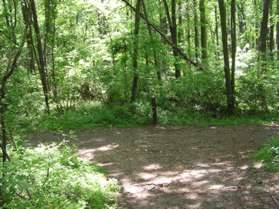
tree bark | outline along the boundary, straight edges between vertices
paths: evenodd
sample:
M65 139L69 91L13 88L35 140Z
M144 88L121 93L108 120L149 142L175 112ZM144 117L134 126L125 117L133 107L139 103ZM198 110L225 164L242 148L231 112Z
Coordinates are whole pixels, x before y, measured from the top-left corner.
M194 36L195 42L194 40L195 44L195 52L196 60L200 59L199 58L199 50L200 46L199 39L199 34L198 23L199 23L198 19L197 8L197 4L196 0L193 0L194 18L194 24L195 38Z
M217 6L216 4L214 8L215 12L214 10L215 14L215 35L216 41L217 51L216 55L217 53L217 58L219 54L219 52L218 54L219 50L218 47L219 49L219 26L218 11Z
M269 37L269 46L270 58L273 59L274 42L274 21L272 16L273 14L273 4L271 1L270 6L270 16L272 17L270 21Z
M267 52L267 43L268 27L269 15L270 9L270 5L272 2L272 0L264 0L263 3L263 14L261 24L259 41L258 46L259 56L261 63L261 65L258 72L258 78L260 79L262 75L262 73L266 70ZM268 107L266 98L264 86L260 85L258 91L260 92L259 96L260 94L259 100L261 104L261 106L264 111L268 111Z
M260 51L264 57L265 56L267 48L267 42L268 26L269 12L271 0L264 0L263 3L263 14L261 23L260 34L258 46L259 53Z
M174 63L175 73L175 77L178 78L181 76L181 72L180 67L178 62L179 60L179 55L177 50L176 49L178 48L177 31L177 23L176 10L177 6L176 4L176 0L171 0L171 12L169 11L169 7L167 1L165 0L163 0L165 11L168 23L171 36L171 38L173 45L172 49L174 58L175 59Z
M231 83L231 72L230 68L229 55L228 41L227 24L226 5L224 1L225 0L218 0L219 7L220 13L220 20L222 36L223 52L224 65L225 83L226 88L227 106L227 113L229 114L233 114L234 112L234 98Z
M45 63L45 58L43 49L41 36L40 29L38 21L36 6L34 0L29 0L30 7L30 11L32 15L33 22L33 26L36 38L36 44L38 55L38 62L39 72L41 80L44 95L45 103L45 107L47 112L49 113L49 97L48 92L49 94L48 88L47 75Z
M277 59L279 59L279 21L277 17L276 22L276 43L277 55ZM276 3L276 16L279 17L279 0L277 0Z
M235 104L235 77L236 59L237 45L237 41L236 18L236 0L231 0L231 40L232 50L231 57L232 55L231 72L231 83L232 95L233 99L232 101L233 103L232 105L234 108Z
M157 101L155 96L152 96L151 100L152 112L152 121L155 126L158 122L158 118L157 107Z
M200 28L201 34L201 53L202 63L206 66L208 54L207 51L207 27L206 10L206 0L200 0L200 6L199 4L200 14L200 24L201 30Z
M6 92L7 84L11 77L14 73L17 67L18 60L22 52L23 47L25 43L26 37L26 33L27 29L25 29L20 46L17 48L13 48L14 53L15 52L14 56L10 57L6 68L0 82L0 114L1 134L2 138L1 147L3 156L2 159L3 162L6 162L9 158L7 151L7 142L8 144L7 138L8 140L6 125L5 118L5 114L7 109L7 105L5 100L6 96Z
M135 22L134 30L133 49L132 59L133 75L132 87L131 94L131 103L134 103L136 99L137 95L138 87L139 76L138 67L138 51L139 39L140 21L140 16L141 0L137 0L136 3Z
M192 55L192 51L191 36L191 19L190 12L188 12L186 13L187 29L186 33L187 37L187 47L188 51L187 52L189 55L190 56ZM187 11L190 11L190 4L187 4ZM189 67L191 67L190 65Z
M55 58L54 54L56 26L56 0L44 0L45 16L45 24L44 43L44 47L43 52L44 50L45 65L46 71L49 72L48 83L48 89L52 91L54 98L55 101L57 97L57 88L55 70Z

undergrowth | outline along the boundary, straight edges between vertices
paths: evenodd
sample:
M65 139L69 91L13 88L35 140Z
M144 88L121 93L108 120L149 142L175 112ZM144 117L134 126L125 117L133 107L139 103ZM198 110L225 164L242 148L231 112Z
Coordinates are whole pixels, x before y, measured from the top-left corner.
M138 104L134 113L128 105L121 106L117 105L91 104L86 104L60 112L54 110L49 114L43 114L28 119L24 117L21 121L17 121L19 125L18 130L24 130L28 132L31 132L39 130L64 130L89 129L99 127L119 127L121 128L134 127L151 124L151 110L150 106ZM210 113L205 113L186 110L182 108L177 108L174 110L163 110L159 108L158 109L159 124L164 125L195 125L199 126L220 125L220 126L227 125L233 125L250 124L259 125L276 123L279 117L278 114L272 113L268 113L238 114L234 116L217 115Z
M80 158L75 154L74 150L64 143L59 144L41 145L35 148L27 148L21 147L16 151L9 151L11 161L6 163L5 166L0 168L1 176L4 172L4 177L1 182L2 194L0 198L0 202L5 203L3 208L16 209L52 209L56 208L63 209L110 209L117 208L116 203L116 196L119 190L116 180L106 178L99 168Z
M279 137L274 137L271 139L265 144L255 153L254 158L258 161L262 161L264 165L265 168L270 171L279 171Z

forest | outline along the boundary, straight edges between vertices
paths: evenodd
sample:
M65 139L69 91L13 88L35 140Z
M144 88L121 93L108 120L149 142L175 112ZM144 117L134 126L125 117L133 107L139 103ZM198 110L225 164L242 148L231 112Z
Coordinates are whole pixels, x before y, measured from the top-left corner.
M1 159L0 174L0 209L8 209L194 209L279 209L279 14L279 0L73 0L0 0L0 155Z

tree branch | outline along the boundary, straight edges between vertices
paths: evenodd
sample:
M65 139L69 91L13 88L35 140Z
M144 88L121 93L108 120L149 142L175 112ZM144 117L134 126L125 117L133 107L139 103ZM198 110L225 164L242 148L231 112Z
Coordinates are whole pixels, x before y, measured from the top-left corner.
M140 13L140 17L144 20L145 24L151 27L153 31L159 34L166 42L168 44L176 50L180 57L181 57L188 63L198 68L199 69L203 69L201 63L196 62L189 58L187 54L180 48L176 46L175 45L172 41L168 39L168 37L153 24L152 24L144 14ZM136 10L136 8L129 3L128 0L120 0L123 2L133 11L135 12Z

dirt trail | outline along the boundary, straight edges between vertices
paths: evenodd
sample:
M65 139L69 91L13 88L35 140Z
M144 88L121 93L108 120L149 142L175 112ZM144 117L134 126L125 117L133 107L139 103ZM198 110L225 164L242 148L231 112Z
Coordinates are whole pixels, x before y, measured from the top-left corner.
M254 151L269 137L279 133L279 127L253 126L237 126L215 127L165 127L160 126L154 127L119 129L100 129L77 132L79 154L83 157L89 159L108 169L110 176L117 178L123 187L120 199L120 209L126 209L279 209L279 174L264 172L260 164L256 164L249 159L249 154ZM51 134L39 134L32 137L44 141L55 137Z

